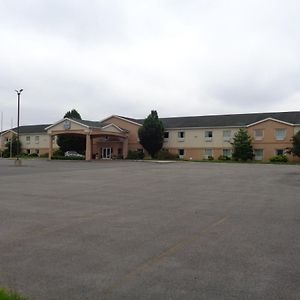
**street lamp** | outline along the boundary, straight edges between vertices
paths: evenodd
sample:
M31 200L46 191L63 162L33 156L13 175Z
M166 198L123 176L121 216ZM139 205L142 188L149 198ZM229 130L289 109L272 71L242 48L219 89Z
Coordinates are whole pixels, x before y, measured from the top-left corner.
M18 96L18 110L17 127L17 165L20 165L19 156L20 150L19 133L19 128L20 112L20 96L23 90L24 89L19 89L21 90L15 90Z

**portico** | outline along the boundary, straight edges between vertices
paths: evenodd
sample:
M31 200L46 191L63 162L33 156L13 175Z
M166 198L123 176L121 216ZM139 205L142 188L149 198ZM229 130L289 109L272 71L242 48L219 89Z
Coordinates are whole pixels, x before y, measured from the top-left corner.
M49 139L49 154L48 158L51 160L53 153L53 143L55 136L64 135L84 135L86 139L85 159L89 161L93 158L97 159L101 158L106 159L115 158L126 158L128 151L128 130L123 129L112 123L108 124L84 120L77 120L65 118L46 128Z

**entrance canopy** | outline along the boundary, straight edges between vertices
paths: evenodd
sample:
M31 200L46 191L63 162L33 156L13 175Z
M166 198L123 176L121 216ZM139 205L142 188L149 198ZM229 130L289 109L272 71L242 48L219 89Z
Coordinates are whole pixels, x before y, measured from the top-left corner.
M98 143L107 141L112 140L118 140L122 145L122 157L125 158L127 157L128 147L128 130L122 128L112 123L105 123L86 120L73 119L65 118L46 128L47 132L49 136L49 159L51 159L53 150L53 140L54 136L62 135L66 134L71 135L82 135L86 136L86 149L85 154L86 160L91 160L93 153L93 149L94 141L98 140Z

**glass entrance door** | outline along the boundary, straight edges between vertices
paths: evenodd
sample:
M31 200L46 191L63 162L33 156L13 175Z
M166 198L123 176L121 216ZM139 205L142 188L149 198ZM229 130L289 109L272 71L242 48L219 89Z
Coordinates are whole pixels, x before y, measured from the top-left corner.
M102 158L105 159L111 159L112 153L112 148L102 148Z

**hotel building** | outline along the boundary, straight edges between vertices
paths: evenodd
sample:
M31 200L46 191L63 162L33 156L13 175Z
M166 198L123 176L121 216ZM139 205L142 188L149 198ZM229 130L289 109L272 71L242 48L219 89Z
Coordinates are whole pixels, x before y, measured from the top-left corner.
M300 129L300 112L277 112L273 113L260 113L217 115L182 117L161 118L165 128L163 148L177 155L182 159L191 160L199 160L206 159L211 156L217 159L220 155L231 157L232 153L232 147L231 142L235 134L240 128L244 128L252 138L252 143L256 160L267 161L273 156L285 153L285 149L291 146L291 139ZM116 157L126 158L128 150L140 150L144 148L139 144L138 129L143 125L143 119L136 119L114 115L99 121L78 120L65 118L53 124L20 126L20 140L22 144L21 152L43 154L48 153L50 159L53 151L59 149L56 142L57 136L65 134L82 135L86 136L86 160L97 158L108 159ZM0 149L4 149L5 144L18 129L15 128L2 132L0 136ZM296 161L300 159L287 154L289 161Z

